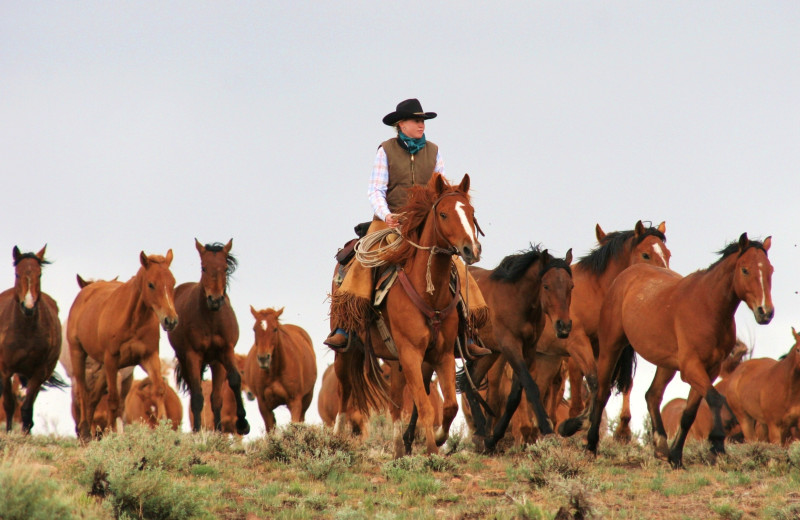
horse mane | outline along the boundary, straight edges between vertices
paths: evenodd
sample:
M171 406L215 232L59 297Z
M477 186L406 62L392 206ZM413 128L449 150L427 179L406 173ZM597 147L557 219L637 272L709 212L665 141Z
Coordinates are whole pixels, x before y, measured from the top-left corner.
M446 194L458 191L457 186L453 186L442 176L444 188L441 194L437 193L430 182L424 185L413 185L408 189L406 204L397 212L402 214L401 234L405 238L399 247L383 256L383 260L388 263L401 264L405 263L418 250L408 241L418 242L420 236L429 213L437 199ZM464 194L469 202L469 194Z
M636 234L634 230L628 230L626 231L616 231L608 233L604 242L592 250L578 261L580 265L595 274L603 274L607 268L610 261L618 256L623 252L625 243ZM666 243L666 236L655 227L652 226L645 229L644 233L639 236L634 245L638 245L642 241L649 236L654 236Z
M227 263L226 275L229 276L235 271L238 266L238 261L235 256L230 253L226 254L226 265ZM223 251L225 245L216 241L215 243L207 244L204 246L207 251L215 252L219 252Z
M518 253L506 256L495 269L490 272L489 279L509 283L517 282L527 271L530 266L541 259L543 255L540 244L535 245L531 244L529 249ZM543 270L547 269L551 266L543 266ZM566 265L562 258L561 263Z
M50 261L44 258L40 259L35 253L31 252L27 252L25 253L21 253L15 260L13 264L15 268L22 260L27 259L33 259L37 261L40 265L44 265L52 263Z
M739 241L738 239L726 245L716 253L722 256L705 270L707 271L712 269L715 267L728 257L739 252ZM763 245L763 242L755 240L749 240L748 244L741 253L742 254L749 249L754 247L766 252Z

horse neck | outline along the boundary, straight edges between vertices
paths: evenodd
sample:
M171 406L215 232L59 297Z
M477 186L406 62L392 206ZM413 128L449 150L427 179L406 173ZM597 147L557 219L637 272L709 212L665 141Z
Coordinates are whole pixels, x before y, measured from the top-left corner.
M604 293L607 291L611 284L621 272L631 265L630 258L631 248L634 246L630 238L621 249L619 253L609 259L602 273L596 274L591 270L584 267L579 263L572 265L574 274L580 273L586 278L591 278ZM578 268L576 273L575 267Z
M143 266L135 276L120 286L118 290L123 295L124 307L124 312L122 313L123 321L130 324L131 328L135 328L152 317L151 310L144 302L142 298L142 291L141 286L143 282Z
M282 325L278 324L276 333L273 340L274 346L270 370L274 375L278 375L282 373L285 363L284 340L286 339L287 335Z
M734 272L737 259L737 254L732 254L715 265L704 271L699 271L688 276L684 280L697 280L693 287L693 291L704 300L713 304L713 310L721 317L730 317L731 321L741 300L735 292L733 282Z
M451 298L448 286L449 285L452 260L451 255L442 253L433 254L431 250L415 248L415 252L405 264L404 269L413 286L425 298L429 297L426 291L427 281L428 263L430 258L430 276L435 288L433 297L434 301L447 299ZM438 238L434 227L435 217L433 209L431 209L419 237L419 245L425 247L433 247L447 248L451 245L438 243Z

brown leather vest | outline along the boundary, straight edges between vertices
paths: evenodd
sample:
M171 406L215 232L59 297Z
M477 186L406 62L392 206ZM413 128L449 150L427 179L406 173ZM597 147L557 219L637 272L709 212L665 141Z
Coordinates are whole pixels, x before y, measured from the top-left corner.
M386 198L389 209L393 214L405 205L407 198L407 189L413 185L427 184L433 173L436 163L436 159L438 152L438 146L428 140L424 148L412 155L399 143L397 138L392 138L380 144L386 152L389 176Z

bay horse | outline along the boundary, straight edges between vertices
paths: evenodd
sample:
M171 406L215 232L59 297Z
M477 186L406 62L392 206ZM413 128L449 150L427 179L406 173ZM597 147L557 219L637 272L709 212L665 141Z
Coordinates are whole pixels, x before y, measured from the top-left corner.
M81 440L88 440L93 432L90 427L96 405L89 397L87 389L86 358L90 357L102 364L105 372L108 395L109 420L119 428L120 410L120 398L117 382L117 373L120 368L139 364L153 382L157 399L157 418L163 418L166 414L164 399L166 388L161 377L161 361L159 357L159 325L166 331L172 330L179 323L174 304L174 292L175 280L169 268L174 256L171 249L164 255L146 255L143 250L139 256L140 267L135 275L126 282L98 280L82 288L73 303L68 316L67 335L80 406L79 435Z
M317 377L316 359L311 338L305 330L295 324L281 324L279 319L284 309L273 309L257 310L251 306L251 312L255 320L254 329L255 341L248 354L245 364L245 379L250 389L255 394L267 433L271 431L276 425L273 409L281 405L286 405L290 412L292 422L304 422L306 412L313 398L313 392Z
M503 415L496 422L492 435L488 436L488 425L481 410L478 397L469 385L463 385L469 402L478 437L484 437L484 450L491 451L503 436L520 401L523 389L536 419L537 426L544 435L553 433L552 424L542 403L540 389L529 372L535 369L536 345L545 326L545 317L549 315L556 335L562 339L570 335L572 322L569 312L573 284L571 267L572 253L571 248L563 259L551 256L547 250L532 245L529 250L505 257L494 270L470 268L490 309L490 320L479 332L486 345L495 353L467 364L470 378L478 386L500 354L513 369L514 377Z
M787 354L776 360L768 358L751 359L742 363L728 379L728 393L725 394L731 409L741 425L745 441L750 442L766 438L771 443L785 445L793 440L792 429L796 427L800 418L800 334L792 327L794 344Z
M654 227L646 227L640 219L631 230L606 232L597 223L594 230L598 246L571 265L574 286L569 311L570 317L573 321L571 334L565 339L557 337L554 327L546 326L536 346L536 351L542 356L538 364L560 363L560 357L567 356L571 366L570 388L581 388L584 375L592 393L596 387L597 376L595 362L600 309L607 290L615 278L629 266L639 263L644 263L668 268L671 253L666 246L666 229L664 221ZM623 406L618 431L630 433L628 424L630 420L629 400L630 388L624 393L627 406ZM571 392L570 416L579 416L584 410L582 392Z
M237 266L237 260L231 253L232 239L226 244L216 243L203 245L195 238L195 246L200 256L201 270L200 282L189 282L179 285L175 291L175 305L181 322L167 334L178 361L175 375L179 388L189 389L192 420L192 431L200 431L204 397L201 383L206 366L211 366L212 378L211 407L214 417L214 427L218 432L221 428L222 387L227 374L227 382L236 400L236 432L241 435L248 434L249 428L241 395L241 376L236 365L234 350L239 338L239 327L227 291L229 277Z
M0 293L0 395L8 396L3 401L6 418L6 430L10 432L17 403L13 388L13 376L17 374L26 380L26 396L20 407L20 413L23 433L29 433L33 426L33 405L42 387L53 377L61 348L62 336L57 304L49 295L41 291L42 266L49 263L45 258L46 245L37 253L23 253L15 246L12 253L15 272L15 286Z
M601 309L599 330L598 387L591 404L591 424L587 436L587 450L596 454L601 414L609 397L612 379L625 386L632 376L633 351L657 366L669 372L680 371L681 377L691 388L678 432L667 454L665 432L659 408L648 403L657 455L666 455L673 468L681 467L683 448L689 430L695 418L701 398L705 398L714 416L714 426L709 436L712 454L724 453L724 430L720 412L727 400L710 384L720 372L721 364L734 348L736 340L734 313L743 300L751 310L758 324L768 324L774 315L771 293L771 278L773 270L767 255L771 242L771 236L762 242L750 240L745 232L740 238L720 251L721 258L707 268L683 277L673 271L644 264L631 266L617 277L608 292Z
M433 455L446 440L458 409L455 387L455 348L459 318L455 307L459 301L460 285L452 293L450 288L451 274L454 267L453 255L459 255L467 265L477 262L482 252L469 194L470 178L466 173L458 185L451 185L439 173L434 173L428 184L409 187L407 203L401 210L403 216L400 232L403 238L397 248L383 258L387 263L399 265L399 282L393 285L376 312L382 315L396 346L396 352L390 351L373 321L363 345L357 345L344 352L337 351L334 366L343 389L334 430L340 434L347 419L348 402L352 396L355 407L365 413L377 408L380 400L378 389L382 388L376 358L399 362L403 376L403 384L407 385L418 411L419 422L424 433L427 453ZM423 374L423 361L429 364L431 373L437 373L443 399L442 426L434 430L434 411L426 390L431 380ZM402 407L396 394L391 410L396 458L404 454Z

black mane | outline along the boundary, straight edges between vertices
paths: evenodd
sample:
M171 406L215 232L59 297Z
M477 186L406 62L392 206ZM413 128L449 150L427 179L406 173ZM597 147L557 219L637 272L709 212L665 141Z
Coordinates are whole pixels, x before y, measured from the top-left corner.
M531 245L529 250L506 256L495 269L491 271L489 278L492 280L511 283L518 281L527 271L531 265L540 260L544 254L540 245ZM571 274L571 267L562 259L553 257L548 255L549 260L547 264L541 267L540 274L542 274L549 269L558 267L566 269Z
M238 261L232 254L228 253L226 257L226 265L227 263L226 275L229 276L235 271L238 265ZM225 245L221 243L218 242L214 243L205 245L205 250L213 252L220 252L224 250Z
M37 261L41 265L50 264L51 262L45 259L40 259L35 253L31 252L27 252L25 253L21 253L15 260L13 264L15 268L22 260L27 259L33 259Z
M608 233L604 242L591 251L585 256L579 259L578 263L583 267L595 274L602 274L607 268L610 261L618 256L623 252L625 242L636 234L634 230L627 231L616 231ZM634 245L638 245L642 241L649 236L654 236L666 243L666 236L655 227L649 227L639 236Z
M708 269L711 269L721 263L726 258L731 255L739 252L739 241L738 239L728 244L716 253L721 255L719 259L710 265ZM749 240L748 244L741 253L742 254L749 249L754 247L766 252L763 245L763 242L755 240Z

